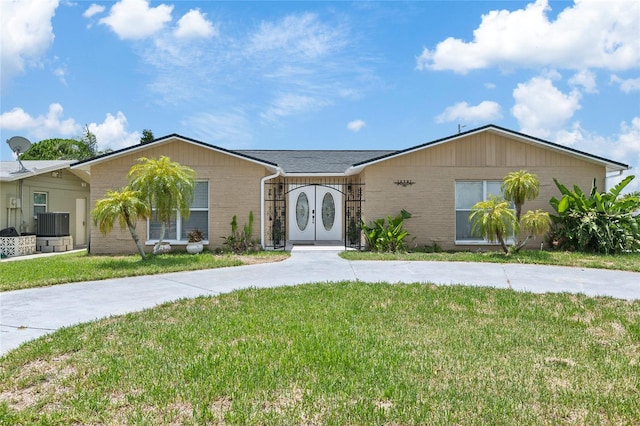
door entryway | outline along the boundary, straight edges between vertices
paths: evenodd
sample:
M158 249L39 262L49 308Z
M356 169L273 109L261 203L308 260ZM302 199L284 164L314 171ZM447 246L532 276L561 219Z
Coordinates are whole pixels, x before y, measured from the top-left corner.
M76 221L75 226L75 237L74 246L82 246L86 245L86 235L87 231L86 226L86 198L76 198L76 206L75 217Z
M309 185L299 186L291 185L289 192L289 240L294 241L312 242L319 241L337 241L342 240L342 194L340 185Z

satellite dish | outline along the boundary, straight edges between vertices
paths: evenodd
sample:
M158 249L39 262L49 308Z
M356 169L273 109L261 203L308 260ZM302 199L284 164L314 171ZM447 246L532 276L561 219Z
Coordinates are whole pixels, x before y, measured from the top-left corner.
M15 136L6 141L12 150L17 155L26 152L30 148L31 144L29 140L24 137L19 136Z
M28 169L25 168L20 159L20 154L23 153L29 149L32 143L27 139L23 137L19 136L15 136L6 141L14 153L16 154L18 163L20 164L20 170L12 173L19 173L28 172Z

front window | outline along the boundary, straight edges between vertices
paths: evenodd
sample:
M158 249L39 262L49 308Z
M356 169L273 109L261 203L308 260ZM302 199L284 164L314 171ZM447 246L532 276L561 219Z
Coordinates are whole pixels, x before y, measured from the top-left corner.
M188 241L188 233L196 228L202 232L204 240L208 240L209 195L208 182L196 182L194 189L193 199L190 208L190 216L186 219L181 217L179 211L173 216L169 224L165 229L165 236L164 240L177 242L179 241L184 242ZM153 220L148 220L148 240L152 241L156 241L160 238L161 223Z
M48 193L44 192L33 192L33 214L34 218L37 218L38 213L43 213L47 212Z
M457 181L455 185L455 217L456 239L456 243L488 243L483 237L472 235L472 225L469 218L473 206L478 202L488 200L490 196L503 197L501 187L502 181Z

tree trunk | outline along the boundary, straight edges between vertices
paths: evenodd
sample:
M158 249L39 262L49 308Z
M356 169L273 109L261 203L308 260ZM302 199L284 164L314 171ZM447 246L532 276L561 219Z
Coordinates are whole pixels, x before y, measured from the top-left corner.
M143 260L146 260L146 254L137 234L133 225L127 221L127 225L138 250L138 251L141 256Z
M165 234L165 230L166 230L164 221L161 222L160 234L158 242L154 245L153 252L154 255L158 253L159 248L163 241Z

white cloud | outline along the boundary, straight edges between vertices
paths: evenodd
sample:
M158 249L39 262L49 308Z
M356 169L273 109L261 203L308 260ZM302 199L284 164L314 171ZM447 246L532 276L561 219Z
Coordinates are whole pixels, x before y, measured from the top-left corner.
M583 88L584 91L588 93L598 93L596 82L596 77L594 73L588 70L582 70L571 77L568 81L570 85Z
M90 18L97 14L99 14L105 11L105 7L104 6L95 4L91 4L88 9L84 12L82 16L86 18Z
M612 2L593 0L576 0L573 5L562 10L554 21L549 20L548 14L549 8L547 0L537 0L524 8L512 11L504 10L494 10L483 16L479 27L474 30L472 42L450 37L441 42L432 50L425 48L417 60L417 69L448 70L463 73L472 70L496 66L510 68L547 66L578 70L592 68L601 68L613 70L624 70L636 67L640 59L640 40L638 33L640 26L640 3L636 0L619 0Z
M0 25L2 29L0 33L0 51L1 83L3 88L15 76L25 71L26 67L39 65L41 57L53 43L54 35L51 21L58 6L58 0L46 0L27 2L6 1L2 0L0 4Z
M63 119L63 108L59 103L54 103L49 106L48 112L44 115L33 117L21 108L15 108L0 115L0 127L4 130L19 131L24 132L31 137L39 140L60 137L69 137L77 135L81 130L81 126L71 118L67 119Z
M73 118L64 118L64 111L62 105L53 102L45 114L34 117L20 108L15 108L0 115L0 129L24 133L35 142L45 139L58 138L73 138L82 136L84 126L79 125ZM88 125L90 131L96 135L98 146L101 150L108 148L117 149L139 143L140 136L138 132L129 133L126 129L128 121L122 112L118 112L115 116L107 113L104 123L92 123Z
M621 78L616 75L612 75L610 79L610 83L619 84L620 90L627 94L636 91L640 91L640 78L624 79Z
M171 14L174 7L161 4L155 7L149 7L148 0L121 0L112 6L107 17L100 19L100 23L108 26L122 39L142 39L151 36L163 28L167 22L171 22Z
M496 88L496 84L494 83L486 83L484 84L485 88L490 89L494 89Z
M277 120L277 119L314 110L317 110L330 104L330 102L321 98L292 93L288 93L279 96L271 103L266 112L261 113L261 118L271 121Z
M456 121L474 123L472 122L490 121L498 119L502 117L499 104L492 101L482 101L481 103L475 106L471 106L466 102L460 102L452 106L447 107L441 114L436 117L436 122L440 123Z
M54 70L53 69L53 73L59 80L63 85L67 86L66 75L67 74L66 67L59 67Z
M640 117L636 116L631 119L630 123L622 122L618 133L608 137L592 133L581 127L580 123L574 123L571 130L561 130L557 132L555 142L565 145L569 145L576 149L629 165L633 168L618 177L610 178L607 181L607 189L621 181L625 176L635 174L636 178L624 189L625 193L640 190L640 177L636 171L640 166ZM581 188L585 191L590 188Z
M202 13L198 9L193 9L188 12L178 21L176 29L174 31L174 35L178 38L186 39L189 38L209 38L218 34L217 30L210 21L206 20L206 14Z
M138 144L140 139L140 134L136 131L130 133L126 130L128 124L127 119L123 113L119 111L115 116L107 112L104 122L99 124L95 123L88 124L89 131L95 135L98 145L99 150L103 150L108 148L116 150L122 148Z
M363 120L358 119L352 121L347 124L347 129L354 132L358 132L363 128L367 125L366 124Z
M546 138L560 129L574 114L581 107L580 103L581 93L575 89L567 95L555 87L549 78L535 77L525 83L519 84L513 92L515 103L511 111L513 115L518 121L522 132L535 136Z
M236 109L230 111L211 113L203 113L197 114L182 121L182 125L193 130L195 138L210 143L221 145L227 148L239 149L244 148L248 148L251 144L252 139L251 126L244 111Z
M254 53L265 52L272 55L274 51L284 55L293 55L311 58L316 58L324 56L330 52L342 47L345 43L342 30L322 23L315 14L307 13L299 15L290 15L277 22L263 22L258 30L251 38L248 53Z

